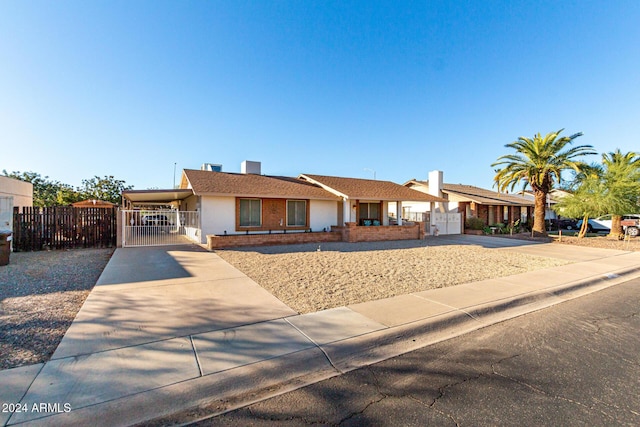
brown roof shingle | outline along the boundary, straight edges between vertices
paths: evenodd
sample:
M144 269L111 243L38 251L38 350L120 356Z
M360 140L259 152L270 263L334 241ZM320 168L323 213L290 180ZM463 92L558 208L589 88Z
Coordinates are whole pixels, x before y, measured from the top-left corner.
M482 204L491 205L524 206L534 206L535 202L528 198L515 194L501 193L494 191L485 189L470 185L456 184L450 184L444 183L442 191L447 194L456 196L459 198ZM421 185L428 186L428 181L423 181L411 180L407 184L411 183Z
M324 200L339 200L338 197L317 185L296 178L249 174L219 172L185 169L183 173L186 180L182 182L182 186L188 185L192 188L195 195L220 195L252 197L293 198Z
M447 200L441 198L417 191L401 185L388 181L338 177L309 174L303 174L299 177L303 179L308 179L312 182L318 183L326 188L334 190L339 193L352 199L373 200L400 201L406 201L443 202Z

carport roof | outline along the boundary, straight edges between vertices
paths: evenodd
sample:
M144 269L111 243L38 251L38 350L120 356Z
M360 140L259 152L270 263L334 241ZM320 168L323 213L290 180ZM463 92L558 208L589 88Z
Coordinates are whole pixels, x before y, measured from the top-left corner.
M156 190L126 190L122 192L123 198L133 203L169 203L173 201L185 199L193 194L192 189L160 189Z

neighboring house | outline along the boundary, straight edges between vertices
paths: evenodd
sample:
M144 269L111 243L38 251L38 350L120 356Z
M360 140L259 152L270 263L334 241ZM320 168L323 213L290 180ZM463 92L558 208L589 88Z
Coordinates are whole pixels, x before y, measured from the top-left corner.
M28 182L4 176L0 176L0 231L13 231L13 211L15 207L20 209L24 207L33 207L33 184Z
M390 225L388 216L389 204L393 203L396 208L397 225L402 225L402 209L403 203L412 202L433 203L446 201L439 197L423 193L392 182L364 179L349 178L307 174L301 174L298 178L318 185L341 198L341 204L336 223L341 225L348 222L353 222L359 225Z
M85 200L72 203L72 207L86 207L105 208L109 208L113 209L118 207L118 205L114 203L101 200L92 199L88 200Z
M0 176L0 197L11 197L12 201L13 207L33 207L33 184L29 182L24 181L4 176Z
M444 197L448 202L448 208L445 204L436 208L441 209L448 209L448 212L455 212L463 214L463 222L470 217L478 217L488 225L499 223L511 223L519 220L524 223L532 217L534 204L533 200L517 194L500 193L470 185L456 184L448 184L443 182L441 171L431 171L429 175L429 181L420 181L415 179L407 181L404 185L415 190ZM428 210L431 206L414 204L409 207L417 211Z

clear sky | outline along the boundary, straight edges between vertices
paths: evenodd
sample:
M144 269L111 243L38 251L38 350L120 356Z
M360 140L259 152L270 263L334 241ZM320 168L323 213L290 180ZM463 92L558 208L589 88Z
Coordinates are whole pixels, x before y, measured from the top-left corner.
M503 146L519 137L565 129L565 134L585 132L575 143L590 144L601 152L640 150L640 1L488 1L314 1L310 0L146 1L63 1L0 0L0 171L31 171L74 186L95 175L113 175L138 189L173 187L174 168L199 168L202 163L220 163L226 172L239 172L242 160L261 161L263 174L294 176L304 173L373 178L402 183L412 178L426 179L429 170L443 169L445 182L491 187L494 174L490 164L507 151Z

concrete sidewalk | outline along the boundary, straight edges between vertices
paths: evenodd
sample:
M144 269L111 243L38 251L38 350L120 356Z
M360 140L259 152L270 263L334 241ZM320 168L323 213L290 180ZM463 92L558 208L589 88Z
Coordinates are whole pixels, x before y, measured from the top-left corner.
M0 412L0 425L129 425L157 420L161 424L198 418L199 414L220 413L501 321L562 302L640 276L640 253L527 242L499 238L471 236L440 236L454 244L476 244L492 249L568 259L572 264L500 278L437 289L303 315L299 315L218 256L197 247L131 248L116 251L49 363L0 371L0 402L10 404L15 413Z

